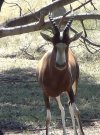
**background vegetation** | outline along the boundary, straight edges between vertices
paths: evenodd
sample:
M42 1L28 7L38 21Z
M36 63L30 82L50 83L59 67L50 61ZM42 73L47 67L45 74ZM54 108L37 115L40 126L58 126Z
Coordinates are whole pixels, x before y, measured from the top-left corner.
M40 36L39 32L34 32L30 33L17 36L8 37L0 39L0 96L0 128L3 128L5 130L20 130L24 129L29 130L37 128L43 128L45 124L45 110L43 98L41 89L37 81L35 72L36 66L39 60L46 50L49 50L52 46L44 41ZM80 67L80 79L78 92L77 99L77 103L80 109L82 119L100 119L100 61L100 54L99 52L91 54L87 51L84 45L79 41L78 41L71 44L71 47L75 54L78 60ZM0 21L1 23L7 19L15 17L19 15L19 9L16 7L12 7L8 4L4 4L1 12L0 13ZM40 0L28 1L32 4L29 4L24 0L16 1L21 4L23 14L29 12L30 5L31 5L31 9L34 11L33 9L37 10L37 9L42 7L42 6L46 5L50 2ZM60 113L56 104L54 98L51 102L52 114L52 126L59 128L60 122ZM96 30L88 31L88 35L93 38L96 42L100 43L99 39L100 35L100 23L98 20ZM85 21L87 29L95 28L97 22L90 20L92 21ZM66 108L66 118L70 118L66 98L63 94L63 104ZM81 31L81 24L77 21L73 21L73 25L77 30ZM100 3L96 0L95 2L99 13L100 9ZM70 119L68 119L67 125L71 124L70 123ZM7 2L14 2L14 0L10 0ZM66 9L69 9L69 6L66 6Z

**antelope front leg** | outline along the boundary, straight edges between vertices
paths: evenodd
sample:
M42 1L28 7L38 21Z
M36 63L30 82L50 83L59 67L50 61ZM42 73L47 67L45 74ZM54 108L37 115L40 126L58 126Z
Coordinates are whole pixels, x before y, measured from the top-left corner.
M74 110L74 114L76 118L78 124L79 132L80 130L80 135L85 135L83 131L81 122L80 117L79 109L77 107L75 103L73 105Z
M80 119L79 112L79 111L75 103L73 102L72 104L70 103L69 107L71 111L71 115L73 115L72 118L74 130L74 134L77 135L75 123L75 119L74 116L75 116L78 124L80 135L85 135L83 131Z
M74 103L71 104L71 102L69 106L69 111L71 116L73 127L74 131L74 135L78 135L77 132L75 120L75 119L74 115L75 117L74 113L74 109L73 105Z
M46 121L46 135L49 135L49 127L51 119L50 104L49 103L49 97L47 97L44 93L44 99L47 112Z
M67 94L67 95L69 99L69 111L71 116L73 128L74 130L74 135L78 135L77 132L75 120L75 115L74 111L75 109L73 105L74 103L74 94L72 89L70 89L70 90Z
M49 127L51 119L51 114L50 109L47 109L47 113L46 122L46 135L49 135Z
M79 113L79 111L74 101L74 96L72 88L69 93L68 93L70 101L69 108L70 113L71 115L74 132L74 135L78 135L77 132L75 120L75 116L78 124L78 125L80 133L80 135L84 135L84 134L81 123Z
M56 98L59 108L61 112L61 116L63 128L63 134L66 135L68 134L66 134L65 125L65 114L64 107L62 105L61 100L59 95L57 98L56 96Z

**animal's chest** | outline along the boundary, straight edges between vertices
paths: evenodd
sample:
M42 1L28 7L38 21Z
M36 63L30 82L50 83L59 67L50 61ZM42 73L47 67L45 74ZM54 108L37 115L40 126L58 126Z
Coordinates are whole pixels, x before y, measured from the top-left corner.
M58 73L57 74L56 72L52 74L52 77L49 73L48 75L45 74L43 82L44 82L43 85L44 83L44 88L46 89L44 89L47 94L48 95L54 97L58 96L60 94L65 91L69 90L70 88L70 75L67 73L66 72Z

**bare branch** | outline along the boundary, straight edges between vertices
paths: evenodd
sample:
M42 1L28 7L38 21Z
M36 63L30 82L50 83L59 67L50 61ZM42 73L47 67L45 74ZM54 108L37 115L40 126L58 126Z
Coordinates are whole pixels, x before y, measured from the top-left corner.
M16 6L19 8L20 16L22 16L22 8L16 3L12 5L13 6L11 7Z
M12 20L7 21L4 23L0 25L2 26L3 25L5 27L14 26L28 24L26 23L32 22L37 20L38 21L40 16L40 12L43 11L45 16L46 15L47 15L49 11L49 9L53 11L55 9L59 7L59 4L61 6L65 4L70 4L68 2L70 1L64 2L66 1L62 0L62 2L61 4L61 0L57 0L59 1L53 2L53 4L51 4L46 7L45 7L38 11L33 13L31 12L32 13L23 17L17 18L16 18ZM75 11L79 9L85 5L91 2L91 0L88 0L88 1L82 4L78 7L72 10ZM84 18L82 18L83 19L88 19L89 15L87 18L87 14L84 14ZM64 16L68 15L71 11L69 11L63 16L62 20L61 18L62 21L64 17ZM81 20L81 18L82 17L80 16L76 16L79 17L80 17L79 19L77 18L75 19L77 20ZM71 0L71 2L77 1L75 0ZM93 19L97 19L95 18L90 18ZM59 22L61 23L63 21ZM98 15L97 18L98 20ZM92 14L91 15L92 17Z
M92 1L91 2L92 7L93 5L94 10L98 10L97 9L94 5Z
M84 31L85 37L84 39L88 38L87 37L87 34L84 24L83 20L81 20L81 23ZM90 52L92 54L93 54L91 50L89 48L87 42L86 44L86 40L82 40L84 41L83 42L85 46L89 53Z
M48 14L51 10L51 12L57 8L58 8L65 5L70 4L70 6L71 10L66 12L63 16L64 17L60 16L56 18L55 17L55 21L59 22L60 19L60 21L59 26L60 28L62 21L64 25L70 17L68 14L77 10L78 10L83 7L86 9L87 9L86 6L89 2L95 10L97 10L94 5L94 3L90 0L86 1L83 3L79 2L81 3L81 5L74 9L72 8L71 3L76 1L78 0L57 0L47 6L46 6L39 10L33 13L31 10L31 5L25 0L24 1L28 4L30 8L29 11L32 13L25 16L21 16L22 14L22 10L20 6L16 3L9 3L7 4L12 4L12 6L16 6L18 7L20 11L20 16L22 17L16 18L14 19L4 23L0 25L1 26L0 33L0 38L4 37L9 36L25 33L31 32L43 29L44 28L48 28L50 24L50 23L47 19L45 22L44 17ZM85 36L81 36L81 38L83 41L86 48L89 52L93 54L94 53L100 50L100 49L95 48L98 47L100 48L100 45L95 43L88 38L86 29L84 24L84 20L95 19L96 21L96 19L100 20L100 14L90 14L85 13L85 14L74 15L74 20L79 20L81 22L82 26L82 27L84 31ZM77 33L77 31L72 28L70 29L75 33ZM24 49L24 53L27 53L26 49L25 51ZM38 21L34 23L31 23L35 21Z
M83 20L81 20L81 23L84 31L85 37L86 39L87 35L87 34L85 26Z
M18 7L20 12L20 17L22 14L22 9L20 5L16 3L10 3L5 1L5 3L12 5L11 7L16 6Z
M100 45L97 44L87 38L86 38L83 36L80 37L84 40L82 41L84 41L91 45L95 47L99 47L100 49ZM71 27L70 26L71 31L75 32L73 33L78 33L76 30Z
M31 11L31 4L26 0L24 0L28 5Z
M40 30L40 24L38 21L37 23L29 24L21 26L12 27L8 28L1 28L0 31L0 38L3 37L15 35L26 33L38 30Z
M100 14L96 14L90 13L86 14L88 13L82 13L84 14L74 15L74 20L80 20L78 21L84 20L95 19L100 20ZM64 25L67 21L68 19L69 21L70 17L69 15L67 16L63 19L63 23ZM54 18L56 22L60 23L59 22L59 20L61 20L63 16L59 16L59 17Z
M27 49L23 49L25 48L19 50L23 51L21 52L23 53L27 56L29 56L27 57L31 60L35 60L35 59L34 55L29 54L27 51Z
M73 2L78 1L76 0L56 0L56 1L52 3L47 6L44 7L32 14L31 13L27 15L20 17L12 19L3 24L4 25L6 26L4 27L10 27L23 25L37 21L39 21L36 19L40 17L40 13L43 12L44 12L45 17L47 14L48 16L49 11L52 11L62 6L67 5Z
M88 3L86 1L86 0L85 1L85 3L87 3L87 4L84 4L83 2L79 1L78 1L82 6L83 4L82 8L83 6L86 12L90 12L90 8L89 10L88 7L85 6L88 4L89 2L90 4L92 0L90 1L88 1Z
M88 52L90 52L92 54L94 53L89 49L88 45L85 40L82 42L82 41L80 42L84 43L85 46Z
M84 41L80 40L85 46L88 52L90 52L91 54L94 54L100 51L100 49L96 49L96 47L95 46L93 46L92 45L85 42L85 44ZM92 48L90 49L90 48ZM91 49L93 49L91 50ZM93 50L95 50L93 51Z
M100 14L94 14L90 13L92 14L85 14L87 13L84 14L74 15L74 20L85 20L89 19L87 20L91 19L95 19L100 20ZM59 23L59 22L62 18L62 16L60 16L55 18L54 18L57 23ZM68 16L64 18L63 23L64 25L66 23L69 18L70 20L70 16ZM1 27L5 27L6 25L6 28L8 23L6 21L4 24L3 22L0 26ZM44 22L49 22L47 20ZM39 18L35 17L36 18L39 20ZM36 29L39 30L41 29ZM44 15L45 17L45 14ZM37 21L37 23L38 23L38 22ZM31 22L31 24L32 24L32 23ZM34 24L34 23L33 22L33 24ZM46 27L47 27L47 26L46 25ZM33 31L34 31L34 30L33 29Z
M8 36L16 35L26 33L40 30L44 28L46 28L46 29L50 27L50 23L49 20L44 21L44 16L46 16L42 13L41 12L41 16L39 21L34 23L29 24L20 26L12 27L5 28L1 26L0 31L0 38ZM76 15L74 16L74 20L79 20L83 19L81 20L90 19L95 19L93 18L100 20L100 14L82 14L84 15L80 14L82 15ZM65 18L64 19L63 23L66 24L67 20L71 17L69 16L68 16ZM59 20L63 17L61 15L60 17L56 18L55 19L55 20L58 24ZM87 41L91 44L93 44L92 41ZM87 38L84 40L88 40Z
M30 13L34 14L35 12L35 8L32 12L29 8L28 10L30 11ZM35 16L39 22L40 18L39 17Z
M83 3L81 3L81 5L74 9L73 8L73 12L77 10L78 10L86 5L92 1L93 0L88 0L87 2ZM68 11L63 15L63 16L59 23L59 27L60 27L64 19L67 15L71 13L72 10Z
M96 49L94 47L97 47L100 48L100 45L97 44L88 39L87 37L81 36L81 39L83 39L83 41L81 40L82 43L84 43L84 44L88 52L90 52L92 54L96 53L96 52L100 51L100 49ZM75 33L79 33L76 30L71 27L70 29ZM90 50L90 48L94 49L95 51L94 52ZM90 48L89 47L90 47Z
M40 13L40 17L39 22L41 26L45 23L44 22L45 13L43 11Z

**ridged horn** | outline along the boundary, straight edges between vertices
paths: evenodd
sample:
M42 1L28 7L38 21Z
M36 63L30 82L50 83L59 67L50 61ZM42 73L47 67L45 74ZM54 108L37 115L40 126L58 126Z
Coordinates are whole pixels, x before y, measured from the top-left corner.
M59 29L58 28L54 20L49 13L49 19L53 27L53 31L55 35L56 34L60 35Z
M69 33L69 30L71 26L72 22L74 18L74 16L72 16L67 23L63 32L63 36L64 36Z

